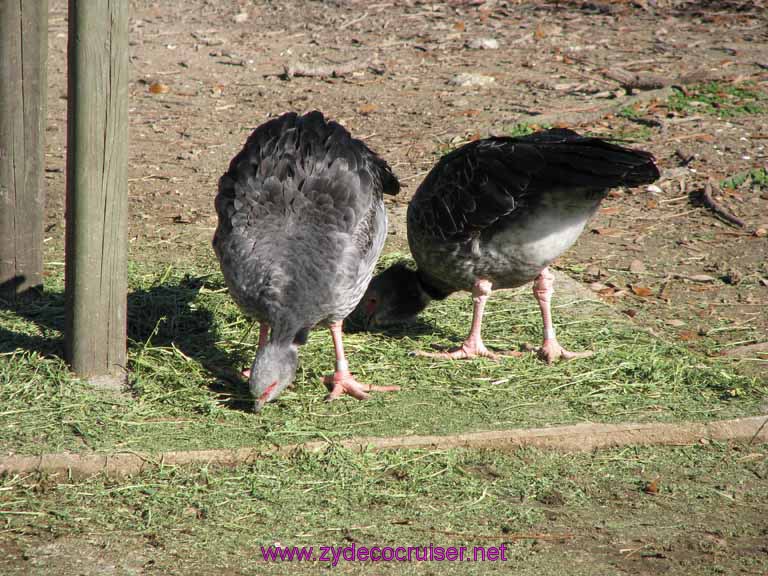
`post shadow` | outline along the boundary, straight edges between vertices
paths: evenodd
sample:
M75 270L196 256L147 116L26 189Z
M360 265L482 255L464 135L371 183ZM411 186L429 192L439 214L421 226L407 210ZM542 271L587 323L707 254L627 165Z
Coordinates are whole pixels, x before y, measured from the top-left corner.
M149 340L158 347L175 346L185 355L198 362L216 378L209 389L225 398L224 404L234 409L252 410L252 405L245 381L238 377L239 368L252 360L243 355L227 353L216 346L218 336L211 311L192 305L206 281L201 277L186 275L157 286L128 292L127 330L129 349ZM0 354L22 350L38 352L44 355L64 359L65 296L63 290L38 290L14 301L0 298L0 312L10 312L35 325L41 334L33 335L0 326Z

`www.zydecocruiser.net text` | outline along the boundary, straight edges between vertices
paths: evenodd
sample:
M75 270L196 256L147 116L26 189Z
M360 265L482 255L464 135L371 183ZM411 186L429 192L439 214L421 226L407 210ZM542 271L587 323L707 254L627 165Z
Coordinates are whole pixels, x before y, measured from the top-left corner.
M339 562L388 562L392 561L409 562L477 562L488 561L492 562L507 561L507 547L504 543L499 546L478 547L454 546L445 547L432 544L428 546L359 546L354 543L350 546L284 547L278 545L261 547L262 559L267 562L328 562L333 566L337 566Z

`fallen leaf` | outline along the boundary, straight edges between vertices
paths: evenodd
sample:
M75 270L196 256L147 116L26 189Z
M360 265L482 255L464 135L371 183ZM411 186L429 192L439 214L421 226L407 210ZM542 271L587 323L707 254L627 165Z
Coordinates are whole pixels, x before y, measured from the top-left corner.
M459 31L463 31L465 30L465 26L464 22L460 21L458 21L454 23L453 28L454 30Z
M658 479L654 479L645 483L643 490L645 493L655 495L659 493L659 484Z
M683 321L678 319L671 319L665 322L670 326L677 327L681 327L686 325L687 324Z
M603 214L608 215L612 215L616 214L620 212L620 208L615 206L613 207L606 207L601 209L600 212Z
M706 292L715 291L719 289L717 286L711 285L694 285L689 288L689 290L696 292Z
M624 314L631 318L635 318L637 314L637 310L631 309L627 309L622 311Z
M161 94L168 93L170 90L169 86L160 82L152 82L149 87L149 92L153 94Z
M462 111L462 115L469 117L472 117L478 115L481 111L478 109L469 109Z
M658 207L658 202L652 198L651 198L646 201L645 206L648 209L654 209Z
M692 340L697 339L701 336L700 335L697 331L684 331L680 332L678 336L679 336L680 340L684 341L688 341Z
M636 295L640 297L649 297L652 293L652 289L648 287L631 285L630 286L631 291Z
M358 109L358 113L362 114L362 115L366 116L374 112L378 109L377 105L372 103L361 105Z
M768 229L760 227L760 228L755 229L753 233L754 236L760 238L767 236L768 236Z

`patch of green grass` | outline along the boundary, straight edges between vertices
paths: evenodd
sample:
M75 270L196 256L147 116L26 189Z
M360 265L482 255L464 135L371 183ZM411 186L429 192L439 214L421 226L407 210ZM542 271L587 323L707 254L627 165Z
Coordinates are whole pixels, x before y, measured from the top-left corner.
M737 174L726 179L721 184L723 188L736 189L746 185L750 188L768 189L768 171L765 167L757 168Z
M205 466L159 467L119 483L100 476L78 484L43 476L10 476L0 479L0 518L3 535L61 542L81 542L80 548L111 542L101 547L100 556L146 554L154 569L163 574L210 573L213 567L227 567L227 572L267 574L310 571L315 574L330 563L264 563L261 546L315 546L367 546L481 546L506 546L506 562L464 562L460 573L477 574L514 569L517 574L589 574L623 572L639 564L647 553L656 568L670 574L701 574L712 565L713 553L729 573L737 573L739 566L768 567L768 559L758 545L764 538L768 484L760 480L768 474L768 452L764 446L710 444L681 447L631 448L567 456L525 448L511 452L450 450L434 451L353 452L333 446L317 454L298 451L289 456L269 456L233 469ZM380 562L375 568L376 574L457 573L455 563ZM358 574L362 563L340 561L334 570ZM727 553L718 554L719 541L727 542ZM190 563L205 565L208 569L190 570ZM34 562L36 554L28 552L23 562Z
M690 113L701 113L726 118L754 114L760 114L766 110L766 95L752 84L748 83L737 85L715 82L688 87L686 92L676 88L668 102L669 109L679 112Z
M540 125L532 122L530 123L519 123L512 126L505 131L505 135L510 137L525 136L538 131L546 130L552 128L552 124L544 124Z
M351 369L362 383L402 386L400 393L378 394L363 404L348 398L327 404L321 378L333 369L333 348L328 330L314 330L300 353L300 365L294 386L258 415L251 412L252 402L246 386L229 384L219 377L225 369L240 371L253 361L258 330L234 307L218 270L188 266L160 268L135 264L130 266L129 323L129 392L123 396L96 390L72 377L61 359L63 304L60 276L54 271L48 276L45 297L14 312L0 311L0 445L5 452L34 453L65 450L159 450L271 445L364 435L438 434L570 423L587 420L608 422L723 418L757 413L768 394L767 385L741 375L728 366L660 340L606 314L606 305L556 294L554 315L562 345L577 350L594 348L596 357L548 367L530 354L522 358L456 362L411 356L411 350L459 344L467 334L471 318L471 299L465 293L431 305L416 325L399 327L386 333L351 333L344 336ZM518 350L524 343L538 344L542 335L539 310L528 289L495 293L487 307L483 335L489 347ZM394 255L382 260L382 266L399 257Z
M639 108L634 106L624 106L617 114L617 116L632 120L635 119L641 118L643 114Z

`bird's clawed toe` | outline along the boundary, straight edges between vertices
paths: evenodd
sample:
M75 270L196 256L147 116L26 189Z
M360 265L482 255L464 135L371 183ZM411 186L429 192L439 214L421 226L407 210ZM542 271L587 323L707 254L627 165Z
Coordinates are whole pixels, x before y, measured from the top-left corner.
M594 352L589 350L580 352L573 352L565 349L555 340L545 340L541 347L536 350L538 357L550 365L560 360L566 361L593 356Z
M324 377L323 382L330 391L325 401L332 401L338 399L343 395L347 394L359 400L365 400L371 397L367 392L381 392L400 391L400 386L381 386L359 383L355 379L349 372L337 372L332 375Z
M503 351L492 351L486 348L483 343L477 344L470 344L466 342L461 346L444 350L432 351L424 351L418 350L411 353L416 356L443 359L469 359L482 357L497 361L506 356L522 356L521 352L511 350Z

